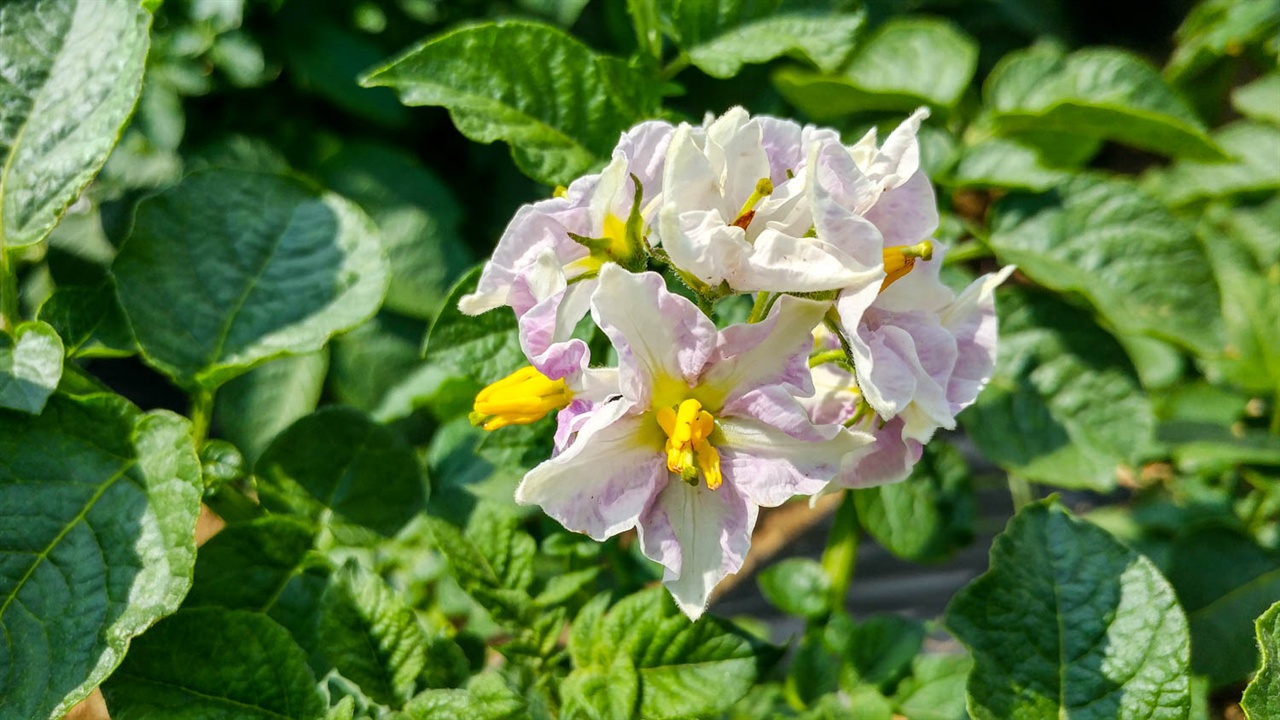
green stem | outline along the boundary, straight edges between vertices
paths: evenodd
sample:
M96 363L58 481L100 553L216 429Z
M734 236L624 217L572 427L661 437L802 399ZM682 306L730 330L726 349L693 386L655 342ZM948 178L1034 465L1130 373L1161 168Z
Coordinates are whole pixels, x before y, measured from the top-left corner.
M1275 391L1272 403L1270 429L1270 434L1275 435L1280 435L1280 386L1278 386Z
M214 391L201 389L196 391L191 397L191 408L190 412L192 424L192 435L198 451L203 445L208 436L214 404Z
M770 305L769 300L769 291L760 291L756 296L752 308L748 317L747 322L752 324L757 323L765 317L766 309Z
M1008 482L1015 513L1019 511L1034 500L1031 484L1024 478L1019 475L1010 473L1008 476Z
M682 52L665 67L662 70L659 75L659 80L664 82L672 79L691 64L691 59L687 54Z
M833 519L833 523L822 558L822 566L831 582L830 599L832 612L843 612L846 605L847 597L857 563L859 531L853 491L844 490L842 499Z
M951 266L973 260L992 257L994 254L990 247L980 240L973 240L960 244L948 251L943 262L944 266Z
M846 359L846 352L842 349L835 349L818 352L810 356L808 362L810 368L816 367L825 363L838 361Z
M0 331L14 332L19 320L18 288L17 284L16 261L4 247L2 238L0 238Z

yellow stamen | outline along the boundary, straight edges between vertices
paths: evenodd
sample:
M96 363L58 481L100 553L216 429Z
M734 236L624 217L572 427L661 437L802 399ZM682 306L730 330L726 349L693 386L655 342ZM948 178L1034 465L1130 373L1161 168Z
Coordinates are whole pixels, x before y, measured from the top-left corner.
M700 402L694 399L686 399L675 408L669 407L658 408L654 414L660 427L668 437L665 448L668 470L679 475L687 482L695 485L700 471L709 489L715 490L723 483L719 453L708 440L715 429L715 417L703 409Z
M882 284L880 292L882 292L895 282L908 274L914 266L917 259L928 261L932 258L932 242L927 239L911 246L896 246L885 248L882 253L885 267L886 277Z
M490 431L513 424L530 424L544 417L550 412L568 406L574 395L567 387L562 379L552 380L531 366L526 366L481 390L477 395L469 418L473 425L483 425L484 429Z
M558 198L563 198L567 197L567 187L561 185L557 185L553 192L553 197Z
M765 197L771 195L774 189L771 181L768 177L759 179L752 195L747 200L742 207L738 215L731 225L741 228L745 230L753 218L755 213L754 206Z

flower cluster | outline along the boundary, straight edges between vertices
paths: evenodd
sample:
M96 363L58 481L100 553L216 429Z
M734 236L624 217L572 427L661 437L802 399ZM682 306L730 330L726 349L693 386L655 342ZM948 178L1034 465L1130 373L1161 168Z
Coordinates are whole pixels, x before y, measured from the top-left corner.
M916 134L927 111L919 110L878 145L874 130L850 147L835 132L734 109L699 126L648 121L623 134L606 168L517 211L462 310L473 315L507 305L518 317L521 345L531 364L478 394L471 420L490 430L558 413L554 455L528 473L515 492L518 503L536 504L566 527L600 540L635 528L643 554L664 566L664 582L686 615L697 619L717 583L743 566L759 507L774 507L794 497L903 480L936 429L954 427L956 413L974 401L994 366L996 331L993 291L1011 269L980 278L957 296L938 279L943 248L930 239L939 224L933 188L921 169ZM712 318L715 304L740 294L755 294L748 320L718 329ZM592 356L579 328L587 314L616 351L616 366Z

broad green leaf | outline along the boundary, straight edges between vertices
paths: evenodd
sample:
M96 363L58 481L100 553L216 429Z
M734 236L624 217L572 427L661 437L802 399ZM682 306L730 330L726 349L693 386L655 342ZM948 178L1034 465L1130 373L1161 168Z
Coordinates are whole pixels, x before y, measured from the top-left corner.
M327 381L329 391L336 401L369 412L379 407L385 395L401 379L409 375L422 364L420 348L427 326L420 321L392 313L380 312L371 319L357 328L333 340L330 345L331 359Z
M1256 619L1256 636L1262 659L1257 675L1246 689L1241 704L1248 720L1266 720L1266 718L1280 717L1280 601Z
M824 638L824 629L812 622L806 626L803 636L796 642L792 652L783 690L792 704L809 706L840 690L841 657ZM833 625L848 618L836 614L829 622L825 630L829 635Z
M474 676L465 689L436 689L424 691L411 700L402 713L407 720L524 720L531 715L524 699L497 673L489 672Z
M1124 350L1083 312L1045 294L1033 292L1002 292L999 297L1000 331L997 366L991 380L974 405L960 416L966 430L986 458L1030 480L1062 487L1089 488L1106 491L1114 486L1117 465L1136 463L1142 451L1152 443L1154 421L1148 398L1142 393Z
M1089 720L1186 719L1189 708L1189 643L1187 621L1169 585L1149 560L1116 541L1104 530L1074 518L1053 500L1026 506L994 541L989 571L961 591L949 605L945 620L952 633L973 652L974 668L968 680L968 710L977 720L1022 718Z
M778 10L782 0L658 0L659 11L669 22L668 30L682 47L691 47L707 41L728 30L774 14Z
M624 720L635 717L639 698L639 675L632 661L624 655L617 655L607 669L592 665L575 669L565 678L560 687L560 694L564 704L564 716L568 718L582 717L592 720Z
M161 617L174 611L189 588L195 555L194 530L200 502L200 469L186 421L164 411L143 415L120 397L100 395L80 400L54 396L38 418L0 409L0 568L0 620L6 640L0 647L0 690L6 716L25 718L60 717L116 668L132 640Z
M1280 595L1280 553L1260 547L1253 539L1244 533L1222 527L1207 526L1184 534L1175 541L1168 576L1176 591L1190 623L1192 643L1192 668L1197 673L1207 675L1215 688L1245 679L1258 663L1253 640L1253 623Z
M63 371L63 343L55 329L45 322L35 321L18 324L12 336L0 330L0 409L10 409L32 414L39 414L50 396L57 387Z
M1208 162L1189 159L1181 160L1167 169L1153 171L1144 178L1145 187L1171 205L1179 206L1210 198L1226 197L1255 192L1280 189L1280 164L1273 160L1280 155L1280 126L1248 121L1239 121L1216 131L1213 137L1231 157L1218 162Z
M0 252L37 243L47 235L65 211L104 164L140 94L151 15L129 0L18 0L0 5L0 54L6 67L0 82Z
M834 72L853 48L855 36L865 22L862 14L812 14L786 13L753 21L686 48L691 63L710 76L725 79L735 76L745 64L765 63L785 55L801 59L825 72Z
M644 118L628 99L635 87L655 83L637 72L623 72L576 39L554 27L521 21L501 21L464 27L430 39L363 77L364 86L395 88L404 104L444 106L463 135L479 143L499 141L509 142L516 165L533 179L549 184L566 184L606 160L620 133Z
M1011 196L995 205L990 244L1003 262L1014 263L1032 279L1054 290L1076 292L1086 297L1120 334L1148 334L1207 354L1219 351L1222 345L1217 288L1204 251L1191 229L1131 183L1079 175L1045 196Z
M851 692L858 684L869 684L886 691L892 688L908 670L912 661L921 651L926 631L921 622L898 616L882 615L870 617L854 626L845 641L846 645L838 649L845 660L841 675L841 687Z
M1066 56L1059 50L1046 45L1008 54L989 75L984 88L986 103L993 110L995 126L1003 135L1032 131L1110 140L1171 156L1212 160L1224 157L1192 110L1164 82L1157 71L1135 55L1119 50L1092 47Z
M465 534L449 522L433 517L426 520L436 547L448 560L453 573L462 589L471 595L501 623L530 623L533 602L527 591L533 580L533 564L536 547L535 541L520 529L516 518L498 516L490 511L476 514Z
M147 361L186 387L212 389L277 355L318 351L332 335L360 324L375 312L386 290L387 270L374 225L355 205L335 195L317 192L295 178L251 172L213 169L191 174L175 187L140 203L134 226L113 265L119 296Z
M825 74L791 68L780 69L773 79L782 96L815 121L827 121L857 113L876 111L910 111L923 104L946 109L955 106L972 79L976 68L978 49L972 38L945 21L923 18L907 18L888 21L862 43L839 73Z
M62 338L67 356L74 358L124 357L137 353L137 343L119 302L113 284L108 280L93 287L75 286L59 287L40 307L38 317L52 326Z
M1204 0L1192 9L1175 34L1177 46L1165 69L1165 73L1172 81L1182 84L1190 83L1200 73L1212 65L1238 56L1243 48L1275 36L1280 27L1280 9L1271 0Z
M589 659L591 665L604 669L611 668L620 655L629 659L640 676L640 717L656 719L714 715L727 709L740 699L777 659L778 651L751 638L727 622L707 615L694 624L680 613L663 588L651 588L624 598L596 621L574 626L576 658Z
M516 317L506 308L498 308L474 317L465 315L457 307L458 300L475 289L481 270L478 266L461 279L450 292L440 313L430 328L424 350L428 362L449 369L452 373L473 379L482 386L492 383L528 364L520 347Z
M949 179L950 184L962 186L993 187L1042 192L1057 186L1069 178L1071 173L1067 170L1055 168L1048 164L1036 148L1012 139L1002 138L990 138L965 149Z
M461 211L450 187L410 156L386 144L348 144L321 165L319 175L329 188L358 203L378 226L390 267L390 282L383 307L412 317L428 320L436 315L452 284L473 264L466 245L460 238Z
M303 651L294 643L286 630L261 613L213 608L185 609L161 622L136 642L120 667L101 688L114 718L161 717L171 720L313 720L323 715L327 707Z
M757 581L762 593L770 603L785 613L807 619L818 619L830 612L831 582L820 562L809 558L790 558L770 565L758 575Z
M359 534L356 528L366 528L384 536L391 536L425 507L426 485L413 452L397 434L349 408L330 407L303 418L275 438L254 466L261 502L266 509L324 523L336 532Z
M330 352L326 347L315 352L284 356L270 361L228 382L217 394L215 416L217 426L221 434L239 447L250 462L257 458L277 435L298 420L315 410L320 399L329 365Z
M974 664L970 656L938 655L923 654L912 659L910 674L898 684L893 700L895 711L913 720L968 720L965 701L965 684Z
M637 44L640 53L648 57L653 63L661 62L663 51L663 37L661 29L658 5L658 0L627 0L627 10L636 34Z
M915 562L942 561L973 538L974 499L969 480L969 469L962 456L951 445L935 443L926 447L921 458L906 481L853 491L860 525L879 543L896 556Z
M426 667L429 642L414 613L385 581L353 561L337 572L321 599L318 633L322 652L342 675L357 684L366 696L381 704L399 708L414 695L418 677Z
M1280 386L1280 343L1275 342L1276 328L1280 326L1280 198L1274 197L1265 204L1248 208L1211 207L1203 214L1199 232L1209 255L1222 295L1221 323L1228 342L1222 356L1210 359L1210 377L1219 376L1236 386L1258 393L1272 392Z
M1274 125L1280 125L1280 71L1274 71L1232 91L1232 104L1242 115L1261 122L1268 122Z

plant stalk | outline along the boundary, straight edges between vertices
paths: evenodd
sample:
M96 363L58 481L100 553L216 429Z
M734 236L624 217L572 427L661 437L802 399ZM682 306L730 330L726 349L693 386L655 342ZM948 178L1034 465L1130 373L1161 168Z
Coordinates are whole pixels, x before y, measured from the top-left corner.
M192 425L191 433L196 445L197 452L199 452L208 436L214 405L214 392L210 390L199 389L191 397L191 408L190 412Z
M853 491L843 489L841 502L833 518L833 523L821 561L822 566L831 582L830 601L832 611L838 613L844 612L848 594L857 564L859 534L860 536Z
M1010 473L1008 476L1008 483L1013 503L1013 507L1015 514L1034 500L1034 497L1031 485L1027 480L1019 475Z
M3 239L0 237L0 331L12 333L16 328L19 321L19 310L16 262L9 251L4 248Z

